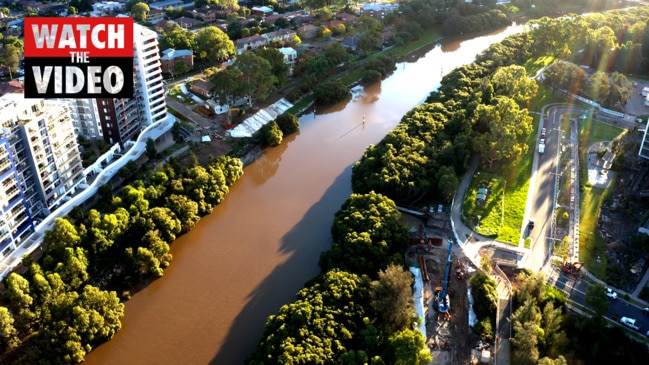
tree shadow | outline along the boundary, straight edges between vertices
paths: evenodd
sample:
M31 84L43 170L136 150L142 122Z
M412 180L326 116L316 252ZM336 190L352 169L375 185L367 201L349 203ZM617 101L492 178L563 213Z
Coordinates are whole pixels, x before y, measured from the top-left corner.
M293 228L282 237L280 252L291 255L285 262L277 266L266 279L247 296L248 301L236 317L222 345L210 364L243 364L246 356L255 351L269 315L276 314L281 306L295 300L295 296L308 280L321 272L318 263L320 253L331 248L331 227L334 215L351 193L351 164L336 178L318 202L313 205ZM256 342L251 342L252 337Z

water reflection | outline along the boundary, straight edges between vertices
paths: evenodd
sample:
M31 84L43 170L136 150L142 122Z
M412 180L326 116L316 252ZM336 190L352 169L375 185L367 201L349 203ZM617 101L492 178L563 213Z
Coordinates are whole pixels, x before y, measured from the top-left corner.
M284 138L281 144L263 152L259 152L263 155L263 158L258 158L251 164L255 165L254 169L246 169L246 177L251 179L258 185L262 185L270 178L275 175L282 159L283 152L287 149L289 144L295 140L299 134L299 131L285 138ZM274 153L269 154L270 151Z

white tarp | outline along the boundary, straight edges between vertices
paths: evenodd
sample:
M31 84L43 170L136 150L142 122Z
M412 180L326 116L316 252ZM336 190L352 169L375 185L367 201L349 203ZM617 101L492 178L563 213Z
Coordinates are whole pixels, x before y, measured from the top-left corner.
M261 110L238 125L227 133L230 137L239 138L250 137L264 125L273 120L294 105L282 98L273 104L264 109Z

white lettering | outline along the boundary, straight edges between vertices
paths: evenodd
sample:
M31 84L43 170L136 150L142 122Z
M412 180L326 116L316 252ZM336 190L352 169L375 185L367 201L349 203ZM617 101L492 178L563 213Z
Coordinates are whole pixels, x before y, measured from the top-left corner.
M111 94L115 94L119 93L122 89L124 85L124 75L122 71L119 67L115 66L110 66L104 71L103 80L103 84L104 88L107 92ZM112 84L111 80L113 75L115 75L115 84Z
M79 24L77 25L77 29L80 33L79 38L79 48L84 49L87 47L87 33L90 28L90 24Z
M44 74L41 73L41 66L32 66L32 71L34 75L37 91L37 93L42 94L46 93L48 87L52 72L53 66L44 66Z
M67 47L72 48L76 48L76 44L75 37L72 27L70 24L64 24L62 28L62 29L58 46L58 48L63 48Z
M117 30L115 30L115 24L109 24L107 40L108 44L108 48L112 48L123 49L124 47L124 24L117 24Z
M55 81L54 88L54 92L57 94L61 94L62 92L63 77L62 66L55 66L54 69L55 73L54 74L54 83Z
M58 28L57 24L52 25L51 33L47 24L42 24L40 31L37 24L32 24L32 30L34 37L35 43L37 48L42 48L45 41L48 48L54 48L54 42Z
M73 66L67 66L66 69L66 78L65 89L68 94L80 92L83 88L85 79L83 72L79 67Z
M91 39L92 43L95 48L102 49L106 46L105 42L101 41L99 38L99 32L101 31L105 31L105 27L104 24L101 24L92 29Z
M101 73L101 66L89 66L87 70L88 75L87 92L90 94L96 94L101 93L101 87L97 85L101 80L100 76L97 74Z

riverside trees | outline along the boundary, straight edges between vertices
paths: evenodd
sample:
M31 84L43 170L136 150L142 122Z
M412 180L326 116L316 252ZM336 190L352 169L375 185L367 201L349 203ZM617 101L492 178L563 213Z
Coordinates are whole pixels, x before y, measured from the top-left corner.
M241 160L223 156L206 166L195 166L186 170L170 163L152 175L149 182L137 181L125 187L102 212L92 209L86 214L73 217L57 218L52 229L46 232L44 239L45 252L41 261L37 264L26 258L23 263L29 270L24 274L12 273L3 281L7 289L0 312L0 348L5 351L0 357L0 362L41 363L78 363L96 346L110 339L121 327L120 319L125 312L117 293L128 296L128 290L138 281L161 276L171 260L169 245L178 235L189 230L200 217L210 213L214 206L222 201L229 188L243 173Z

